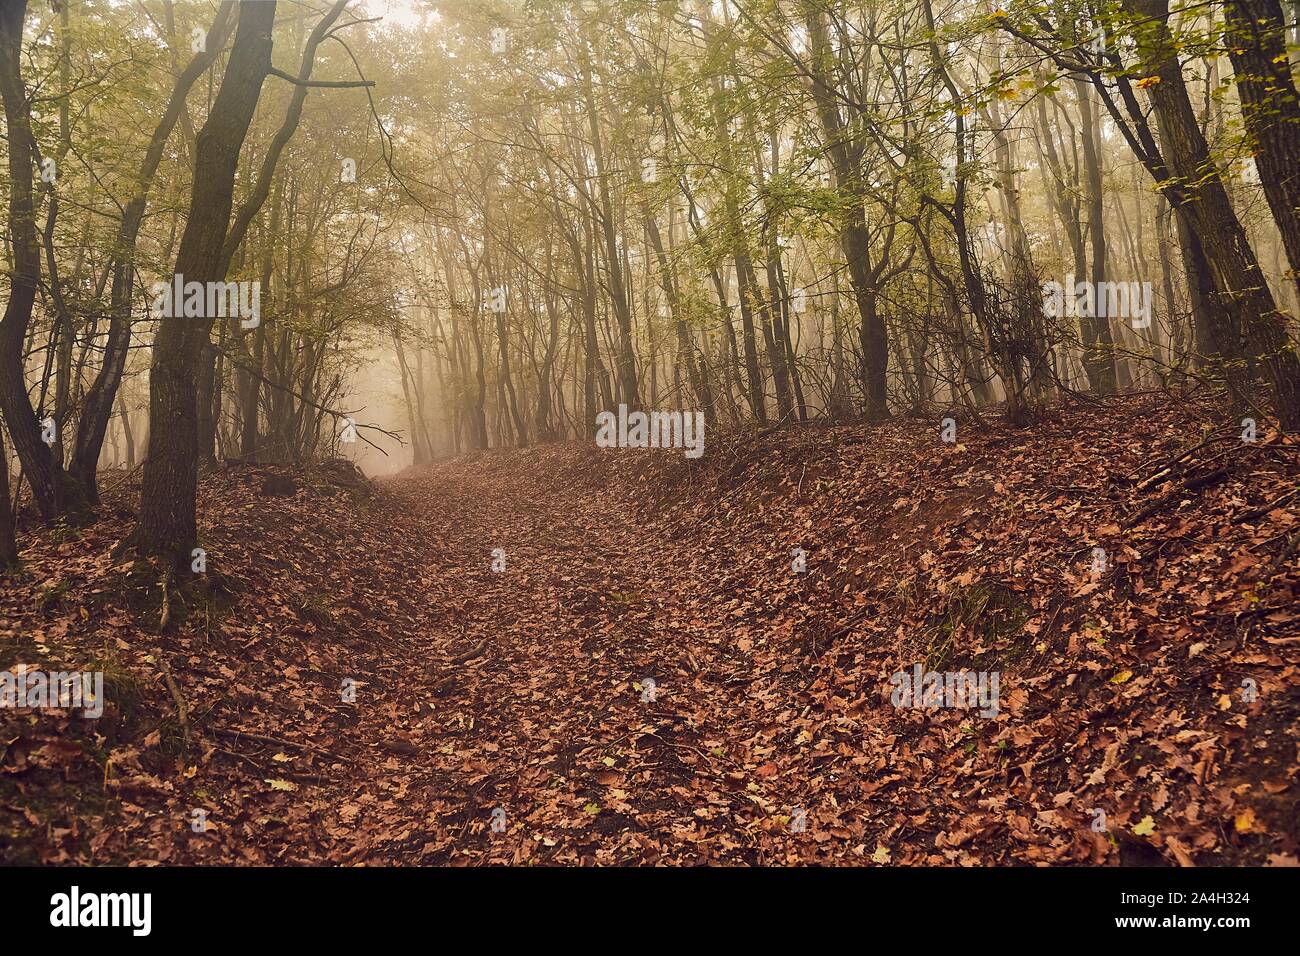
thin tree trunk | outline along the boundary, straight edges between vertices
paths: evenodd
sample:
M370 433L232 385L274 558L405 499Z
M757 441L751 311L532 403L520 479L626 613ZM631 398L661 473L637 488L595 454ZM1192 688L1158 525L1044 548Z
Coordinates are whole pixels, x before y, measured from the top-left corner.
M36 226L33 187L37 148L30 123L30 105L21 72L22 40L27 0L11 0L0 5L0 98L3 102L8 138L9 201L8 220L13 262L8 299L0 325L0 407L42 518L49 522L66 510L79 512L85 505L84 497L67 475L42 435L43 429L28 398L23 358L36 294L41 280L40 247Z
M115 395L119 389L130 345L135 245L144 216L149 190L164 153L167 141L184 109L186 96L197 80L222 51L234 22L236 4L224 1L207 35L203 52L197 53L180 76L152 136L136 180L135 192L123 210L114 244L109 309L109 329L101 369L84 398L69 471L92 503L98 501L96 470Z

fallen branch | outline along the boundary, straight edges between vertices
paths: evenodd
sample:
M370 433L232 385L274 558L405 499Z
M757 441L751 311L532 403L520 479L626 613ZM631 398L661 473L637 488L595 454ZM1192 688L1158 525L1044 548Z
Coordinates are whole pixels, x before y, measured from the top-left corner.
M245 738L269 745L297 749L315 753L340 761L345 760L342 756L311 744L301 743L245 731L217 727L212 729L213 733L232 739Z
M1189 491L1197 491L1224 480L1231 474L1232 466L1224 466L1209 472L1186 479L1180 488L1165 495L1143 508L1125 522L1124 528L1132 528L1171 504Z
M1164 479L1172 477L1181 470L1178 466L1188 457L1198 451L1211 445L1228 439L1233 436L1216 436L1211 435L1201 442L1189 448L1158 466L1156 470L1147 477L1137 482L1134 490L1142 491Z
M174 678L166 658L160 655L159 664L165 683L172 697L177 709L178 719L181 727L184 745L188 753L190 738L188 716L188 707Z
M477 645L464 652L454 655L450 658L449 663L454 666L463 664L482 656L486 652L487 646L487 639L485 638Z
M1244 523L1263 516L1279 506L1300 492L1300 486L1286 492L1272 501L1260 507L1244 513L1232 519L1233 523Z

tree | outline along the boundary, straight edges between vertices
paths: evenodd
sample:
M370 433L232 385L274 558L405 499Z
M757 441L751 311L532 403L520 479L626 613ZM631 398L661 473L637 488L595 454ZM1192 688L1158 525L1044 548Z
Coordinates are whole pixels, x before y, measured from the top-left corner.
M22 76L22 42L27 0L13 0L0 5L0 92L8 134L8 166L10 182L7 225L12 246L13 262L8 299L0 325L0 408L42 517L49 522L66 511L82 512L85 501L53 452L50 427L39 422L27 394L23 358L27 336L41 276L40 244L35 222L34 171L40 154L32 130L30 101Z
M197 376L214 317L186 318L183 314L162 317L154 344L150 378L150 445L144 468L140 516L134 543L141 552L163 556L179 569L189 566L190 551L197 542L196 505L198 429ZM242 5L229 62L211 112L198 135L195 170L188 216L176 260L175 273L187 282L207 283L225 278L222 252L229 225L239 154L264 82L271 69L272 30L276 4L272 1Z

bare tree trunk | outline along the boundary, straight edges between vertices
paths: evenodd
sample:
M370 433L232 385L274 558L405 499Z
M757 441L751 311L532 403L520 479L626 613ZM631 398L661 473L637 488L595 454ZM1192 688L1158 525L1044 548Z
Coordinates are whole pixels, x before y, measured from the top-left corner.
M694 338L682 315L682 310L675 277L666 253L658 225L648 208L644 214L647 237L658 268L660 285L666 297L675 328L678 348L678 358L686 367L688 380L695 398L710 415L714 414L712 397L709 387L703 378L696 358Z
M134 469L136 462L136 454L134 436L130 421L130 414L126 406L124 393L119 386L116 394L119 415L122 425L125 449L125 464L128 469Z
M11 505L11 493L8 465L8 455L4 442L4 429L0 425L0 572L17 564L19 557L15 536L14 515Z
M240 457L248 460L256 456L259 433L259 403L265 357L265 346L272 277L274 270L274 248L279 229L283 188L282 184L276 190L271 207L269 228L266 233L261 274L261 320L255 329L240 336L241 362L237 368L235 377L240 409Z
M888 364L888 333L878 310L877 270L872 268L870 236L866 225L857 158L861 147L851 143L831 83L828 66L832 54L825 21L825 10L808 0L804 1L803 10L811 51L810 82L837 187L846 197L846 208L840 228L840 243L846 258L850 281L860 320L859 336L862 349L862 382L868 419L888 418L886 377Z
M429 459L428 449L422 436L423 431L412 395L411 372L406 357L400 330L394 330L393 342L398 364L401 385L407 412L410 431L412 438L412 464L416 466L425 464Z
M1091 280L1093 292L1091 316L1083 317L1084 351L1083 363L1091 388L1101 394L1113 394L1117 391L1114 347L1109 318L1105 313L1107 297L1102 294L1106 277L1107 252L1101 165L1099 123L1089 85L1077 77L1074 83L1081 111L1082 140L1088 214L1088 228L1092 257ZM1069 296L1074 290L1067 290Z
M604 149L586 45L581 44L581 55L583 92L590 133L597 184L596 190L599 203L599 223L604 241L604 255L608 274L613 310L619 333L616 367L621 398L631 406L638 405L637 375L632 340L631 308L619 253Z

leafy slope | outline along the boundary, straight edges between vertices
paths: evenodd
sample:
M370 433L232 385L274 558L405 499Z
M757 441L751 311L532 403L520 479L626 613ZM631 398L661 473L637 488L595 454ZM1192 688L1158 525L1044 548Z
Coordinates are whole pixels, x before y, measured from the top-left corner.
M366 496L322 471L300 475L292 498L260 496L263 469L224 469L205 480L202 518L213 574L171 601L174 621L160 638L157 578L114 562L109 552L129 525L120 511L78 535L28 541L26 572L0 587L4 662L66 668L106 662L110 710L96 725L54 714L0 714L0 857L21 861L568 863L1295 863L1296 849L1298 446L1267 435L1248 445L1230 431L1206 432L1204 410L1131 401L1059 414L1030 431L961 425L958 446L940 443L937 423L910 421L715 437L698 463L676 452L604 451L576 444L477 454L405 474ZM892 708L888 676L916 665L1000 672L1001 712L990 720L966 710ZM792 571L792 549L806 550L807 572ZM343 680L356 680L356 704L341 701ZM210 829L193 832L194 809L206 811ZM1093 548L1105 549L1106 569L1094 574Z

